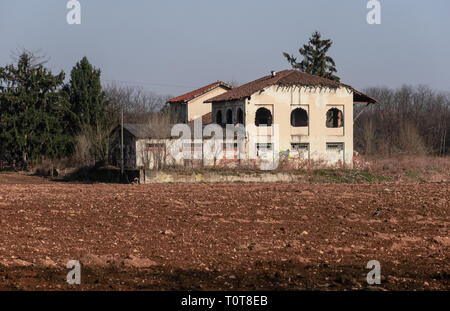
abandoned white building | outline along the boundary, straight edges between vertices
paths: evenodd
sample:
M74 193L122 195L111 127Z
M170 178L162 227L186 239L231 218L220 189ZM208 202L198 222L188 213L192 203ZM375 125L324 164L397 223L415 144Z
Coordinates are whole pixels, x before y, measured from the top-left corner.
M223 128L229 124L245 129L243 144L238 146L237 135L230 144L223 143L223 153L218 162L204 157L206 143L209 138L204 137L201 142L188 142L189 155L200 150L201 157L195 160L203 165L229 164L238 161L254 160L252 151L256 150L256 160L270 157L274 160L284 156L289 159L332 165L341 164L351 167L353 162L353 140L354 104L375 104L376 100L344 84L295 70L286 70L277 73L273 71L270 75L232 89L220 81L170 100L170 112L176 121L192 125L194 120L201 120L203 124L215 123ZM124 156L125 167L152 168L174 164L183 165L193 162L189 159L176 159L172 153L176 137L166 136L160 139L151 138L150 125L124 124ZM113 163L119 162L117 143L113 158ZM248 158L238 159L238 148ZM235 154L231 157L223 156L230 150ZM259 129L256 134L251 128ZM272 142L277 138L277 144Z
M242 124L248 129L248 125L263 126L268 128L261 135L266 135L270 138L274 133L273 129L274 125L278 125L279 145L279 150L274 150L271 143L254 146L257 150L263 148L277 156L281 154L286 155L290 158L299 158L308 160L321 161L333 165L341 163L351 167L353 158L353 140L354 104L371 104L377 101L347 85L295 70L286 70L279 72L273 72L269 75L243 85L206 101L212 105L212 117L214 122L223 126L227 124ZM246 141L249 141L248 132L246 132ZM248 155L249 147L247 143L246 150Z

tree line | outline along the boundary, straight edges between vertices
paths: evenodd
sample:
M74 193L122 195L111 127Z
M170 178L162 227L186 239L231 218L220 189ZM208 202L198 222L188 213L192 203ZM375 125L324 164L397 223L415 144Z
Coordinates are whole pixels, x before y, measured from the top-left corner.
M382 87L368 88L364 92L377 99L380 103L371 105L362 112L355 122L354 129L355 149L366 155L391 156L404 154L445 156L449 154L450 148L450 93L436 92L426 86L404 86L396 89ZM365 107L355 106L355 116Z
M0 68L0 162L16 168L27 168L45 160L54 160L71 157L78 164L90 164L100 161L106 161L108 156L108 141L110 133L119 123L122 108L127 122L143 122L153 114L158 114L168 98L134 88L126 88L110 85L103 88L101 82L101 70L92 66L85 56L72 68L69 80L66 84L64 71L54 74L45 66L46 61L29 51L22 51L15 63Z

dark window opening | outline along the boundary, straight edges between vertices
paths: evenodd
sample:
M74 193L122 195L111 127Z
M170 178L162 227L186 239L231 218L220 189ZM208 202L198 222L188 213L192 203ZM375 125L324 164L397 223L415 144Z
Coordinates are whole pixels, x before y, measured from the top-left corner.
M326 120L326 126L329 128L338 128L343 127L344 120L342 111L336 108L332 108L327 111Z
M223 121L222 120L222 113L219 109L219 111L217 111L216 116L216 124L222 125Z
M226 124L233 124L233 117L232 110L230 109L228 109L226 113Z
M308 126L308 116L307 111L301 108L295 108L291 113L291 126L296 127L303 127Z
M165 148L165 144L163 143L151 143L147 144L147 149L150 150L164 150Z
M261 126L265 125L268 126L272 126L272 115L270 111L268 109L264 108L260 108L256 111L255 124L257 126Z
M237 122L235 123L239 124L243 124L244 122L243 110L240 108L238 108L237 113Z

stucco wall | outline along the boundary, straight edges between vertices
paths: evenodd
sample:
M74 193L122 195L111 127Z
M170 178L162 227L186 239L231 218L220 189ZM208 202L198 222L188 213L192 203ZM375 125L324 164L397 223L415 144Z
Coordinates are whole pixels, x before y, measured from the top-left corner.
M231 109L233 114L233 124L237 123L236 122L238 108L242 109L244 116L244 121L245 119L245 101L243 100L239 100L237 101L226 102L218 103L214 103L212 109L212 118L213 122L216 122L216 118L218 111L221 111L223 120L223 123L225 123L227 110Z
M345 88L336 89L318 88L284 88L277 86L271 86L263 91L252 95L250 99L229 102L215 103L212 108L214 122L218 110L222 111L223 120L225 120L227 109L233 109L233 122L236 122L237 107L244 109L244 117L248 138L251 134L247 130L255 123L256 111L260 108L265 108L271 111L273 123L278 125L279 143L278 150L273 150L274 154L289 150L289 157L302 156L317 161L325 161L331 164L335 164L340 160L351 167L353 156L353 93ZM327 111L332 108L337 108L343 112L343 126L338 128L327 128L326 123ZM291 127L291 112L297 108L303 108L308 114L308 126L302 127ZM301 144L309 144L308 151L294 151L292 143ZM343 144L343 151L327 148L327 144L338 143ZM259 136L271 136L274 128L273 126L259 132ZM247 144L247 155L250 151Z
M202 116L207 113L211 112L211 103L203 103L207 100L227 92L227 89L221 86L220 86L192 100L188 102L187 108L188 112L188 122Z
M252 95L250 99L228 102L216 103L212 104L213 121L216 121L217 111L222 111L223 121L226 121L226 111L230 109L233 113L233 123L236 123L237 112L240 107L243 111L246 132L246 156L253 154L251 148L255 149L255 133L250 131L255 124L256 111L260 108L267 108L272 114L273 126L262 129L258 135L269 137L274 133L275 126L278 126L278 146L274 145L271 151L262 152L258 153L277 157L280 153L289 154L290 158L300 157L303 161L309 159L334 165L341 161L351 168L353 157L353 93L345 88L336 89L318 88L283 88L276 86L271 86L263 91ZM332 108L336 108L343 112L343 127L331 128L326 127L327 111ZM297 108L303 108L308 114L308 125L301 127L292 127L291 122L291 112ZM150 165L144 165L141 155L150 141L141 141L136 144L137 156L137 166L151 166L155 159L150 159ZM295 151L292 144L307 146L306 150ZM214 96L211 92L202 98ZM206 99L199 98L198 103ZM208 107L208 104L200 104L204 107ZM211 164L206 160L205 165ZM199 116L204 112L197 112ZM183 164L181 160L176 164ZM173 143L173 139L167 141ZM342 145L343 151L339 150Z
M257 109L264 107L270 110L273 116L273 123L279 125L279 152L288 150L292 151L291 143L309 143L309 159L318 160L324 160L334 164L337 158L327 150L327 143L344 143L344 149L343 159L346 164L351 165L353 156L353 93L344 88L336 89L337 90L322 88L283 88L276 86L272 86L259 93L253 95L246 105L246 124L254 124ZM344 122L343 127L339 128L326 128L326 117L327 111L332 108L337 108L343 112ZM291 111L299 107L305 109L308 113L309 121L307 127L291 127Z
M183 161L176 162L172 156L171 148L174 140L168 139L140 139L135 141L136 149L136 159L135 163L137 168L160 168L163 166L178 164L176 165L182 165Z
M128 131L124 128L124 164L125 168L136 168L136 140L134 136ZM110 160L113 165L120 166L121 164L121 134L120 127L117 127L113 132L110 139L109 146Z

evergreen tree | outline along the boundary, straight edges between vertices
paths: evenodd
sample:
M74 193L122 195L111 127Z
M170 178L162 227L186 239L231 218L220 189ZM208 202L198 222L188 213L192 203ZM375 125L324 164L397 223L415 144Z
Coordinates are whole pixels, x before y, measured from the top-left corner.
M74 113L75 117L74 131L78 132L87 126L96 127L99 123L103 122L106 116L106 108L107 104L105 100L105 95L102 90L100 78L101 74L100 70L93 67L85 56L73 68L71 72L71 79L69 83L66 87L66 91L69 95L71 107L70 110Z
M339 82L340 78L333 74L337 72L334 60L326 54L332 45L332 41L328 39L326 40L321 40L321 34L316 31L309 40L309 44L302 47L299 50L300 55L304 57L301 62L297 62L297 58L284 52L283 55L291 65L293 69L300 70L310 74L315 75Z
M63 72L54 75L40 63L36 62L37 58L30 52L26 51L19 56L17 66L9 65L0 69L0 139L5 158L10 162L19 163L26 166L44 158L54 159L67 155L70 149L72 138L69 129L69 104L61 90L65 76Z
M110 119L111 117L108 110L108 103L102 90L101 81L101 71L92 66L85 56L72 68L70 83L66 85L65 90L70 99L70 109L74 116L73 125L73 130L76 135L85 137L89 142L89 151L94 161L105 160L107 157L108 140L109 134L112 129Z

